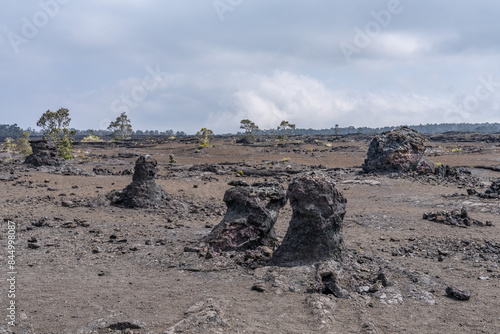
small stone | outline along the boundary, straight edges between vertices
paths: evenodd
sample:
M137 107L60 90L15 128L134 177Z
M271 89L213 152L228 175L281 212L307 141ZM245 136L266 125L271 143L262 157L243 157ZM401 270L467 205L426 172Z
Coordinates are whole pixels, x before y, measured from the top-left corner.
M61 204L64 207L73 207L75 206L74 202L69 200L64 200L66 201L62 201Z
M139 245L133 245L129 247L129 250L132 251L138 251L140 247Z
M370 286L360 286L358 290L359 290L360 293L366 293L370 291Z
M264 283L262 282L258 282L256 283L252 286L251 290L259 292L264 292L266 289L266 287Z
M469 291L465 290L460 290L454 286L451 286L446 288L446 293L448 297L458 300L461 300L466 301L470 299L471 294Z
M28 243L28 248L32 249L36 249L40 248L40 246L36 244L32 243Z
M481 280L489 280L489 277L487 276L479 276L478 279Z

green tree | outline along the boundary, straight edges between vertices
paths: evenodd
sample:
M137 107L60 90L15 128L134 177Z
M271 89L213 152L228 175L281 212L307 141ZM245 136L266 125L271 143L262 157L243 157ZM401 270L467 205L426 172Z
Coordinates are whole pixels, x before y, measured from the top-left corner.
M71 159L73 151L72 140L75 130L71 130L69 126L71 119L69 116L69 110L65 108L61 108L55 112L48 110L44 113L38 121L37 126L42 128L43 137L48 139L56 143L59 151L59 155L65 159Z
M242 129L245 131L246 135L253 135L254 132L259 130L259 128L255 123L248 119L242 119L240 123L240 129Z
M291 124L289 121L283 120L277 128L278 131L282 133L282 134L278 136L278 139L282 140L285 144L288 137L288 135L293 133L293 131L296 127L296 125L295 124Z
M130 119L128 117L124 111L120 116L117 117L115 121L112 121L108 127L108 130L110 130L114 131L114 135L117 136L119 135L119 138L124 139L129 138L133 133L133 132Z
M209 136L213 134L213 131L209 129L205 128L203 128L195 134L198 136L200 136L198 148L210 147L209 146Z

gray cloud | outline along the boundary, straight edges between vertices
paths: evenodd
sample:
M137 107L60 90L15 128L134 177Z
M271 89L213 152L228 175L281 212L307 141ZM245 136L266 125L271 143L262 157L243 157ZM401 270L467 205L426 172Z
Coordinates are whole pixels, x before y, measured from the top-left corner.
M24 127L34 127L37 119L47 109L69 108L75 128L100 128L116 116L116 101L136 93L135 99L126 107L136 129L171 129L193 132L207 125L219 133L238 131L241 118L251 118L263 128L274 127L284 118L304 128L329 128L338 123L344 126L376 126L419 123L499 121L500 84L499 43L496 33L500 25L496 17L500 3L485 0L473 2L447 0L438 2L405 0L334 2L330 1L262 0L222 1L232 8L219 15L212 1L101 1L41 0L37 2L4 2L0 16L0 35L2 123L17 123ZM144 89L144 79L148 74L147 67L156 69L158 65L163 79L156 89ZM348 61L340 47L342 43L357 48ZM485 90L481 80L489 76L493 85ZM464 108L464 101L472 104Z

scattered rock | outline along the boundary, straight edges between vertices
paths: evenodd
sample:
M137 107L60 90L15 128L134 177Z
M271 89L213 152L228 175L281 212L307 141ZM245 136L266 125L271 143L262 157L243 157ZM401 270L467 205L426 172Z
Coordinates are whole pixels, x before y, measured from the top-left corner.
M467 189L467 191L468 195L473 196L478 196L482 198L486 198L496 199L500 198L500 178L499 180L493 181L489 187L484 193L476 191L475 189Z
M486 223L470 218L465 207L460 210L434 212L425 213L423 216L423 219L436 222L443 224L448 225L463 227L468 227L472 225L483 226L492 226L492 223L488 221Z
M210 234L201 241L207 244L216 251L233 251L231 250L244 251L250 249L254 249L260 246L266 246L273 247L277 245L277 240L274 227L279 211L286 203L286 194L284 188L280 185L276 183L255 183L250 186L239 185L226 191L223 199L227 206L227 211L221 223L214 227Z
M343 219L346 211L345 207L347 201L337 189L333 179L321 173L311 172L293 180L290 184L287 193L293 212L289 227L283 241L274 254L270 263L281 266L292 266L310 264L332 259L338 261L342 260L342 253L344 246L342 234Z
M466 301L470 299L471 294L469 291L465 290L460 290L454 286L450 286L446 288L446 293L448 297L458 300L461 300Z

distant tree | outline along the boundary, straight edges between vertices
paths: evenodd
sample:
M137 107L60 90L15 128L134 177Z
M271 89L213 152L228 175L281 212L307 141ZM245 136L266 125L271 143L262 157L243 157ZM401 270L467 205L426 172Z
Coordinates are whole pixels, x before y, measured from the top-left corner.
M23 132L23 130L16 124L11 125L5 124L0 124L0 137L10 137L17 138L21 136Z
M213 134L213 131L209 129L205 128L203 128L195 134L198 136L200 136L198 148L210 147L209 140L209 136Z
M254 132L259 130L259 128L255 123L248 119L242 119L240 123L240 129L242 129L245 131L245 135L243 137L239 142L243 142L248 144L250 143L254 143L256 140L254 133Z
M285 144L288 137L288 135L293 133L293 132L296 127L296 125L295 124L291 124L289 121L283 120L277 128L278 131L282 133L283 134L279 135L278 139L282 140Z
M42 133L44 138L48 138L52 141L57 144L59 156L63 157L65 159L71 159L73 151L72 141L72 137L75 133L75 129L70 129L69 126L71 119L69 116L69 110L65 108L61 108L55 112L48 110L41 116L37 123L38 127L42 128Z
M122 140L130 137L133 133L133 132L130 119L128 117L125 112L122 112L120 116L117 117L115 121L112 121L108 127L108 130L114 131L114 135L119 137Z
M259 130L259 128L255 123L248 119L242 119L240 123L240 129L242 129L245 131L246 135L253 135L254 132Z

